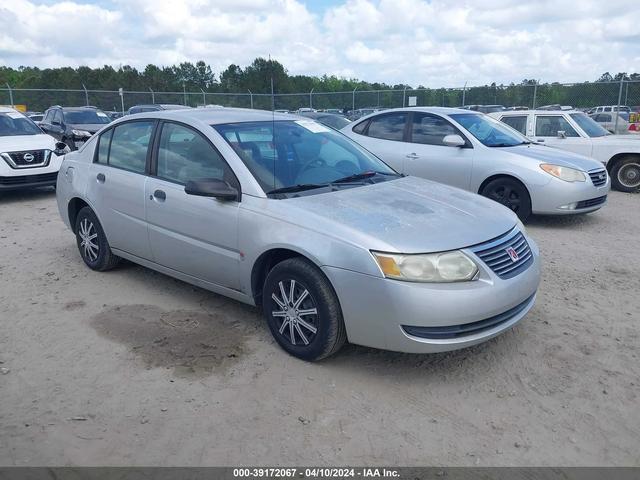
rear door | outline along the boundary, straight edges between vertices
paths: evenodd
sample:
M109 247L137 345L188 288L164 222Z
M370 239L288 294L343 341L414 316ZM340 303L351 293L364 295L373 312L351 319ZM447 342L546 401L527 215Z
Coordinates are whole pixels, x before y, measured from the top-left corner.
M412 111L408 138L409 154L405 155L404 168L404 173L421 177L465 189L469 189L473 164L474 150L462 132L445 118L435 114ZM446 135L459 135L467 141L467 145L460 147L453 147L444 145L443 140Z
M145 187L147 166L150 155L149 147L155 126L155 120L137 120L119 124L101 134L97 144L96 153L91 169L91 179L88 186L87 196L95 209L111 247L144 259L151 260L145 214Z
M226 181L241 191L238 181L220 153L206 137L190 126L172 122L163 122L154 150L152 174L146 185L146 217L149 230L149 238L154 262L184 274L218 285L237 290L239 286L238 216L239 201L223 201L212 198L189 195L185 193L185 184L190 180L213 178Z
M576 153L589 156L591 152L591 140L587 137L583 137L567 118L561 114L550 114L536 114L534 126L534 140L549 146L552 146ZM564 132L565 138L559 137L559 132Z
M405 141L407 135L408 121L409 114L406 112L389 112L374 116L354 126L352 130L354 133L349 136L380 158L393 168L400 172L404 172L406 158L412 151L412 146Z

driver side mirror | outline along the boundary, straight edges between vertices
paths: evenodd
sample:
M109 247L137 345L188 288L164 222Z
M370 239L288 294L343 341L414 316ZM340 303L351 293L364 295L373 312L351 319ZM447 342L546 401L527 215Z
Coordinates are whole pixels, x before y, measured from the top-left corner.
M562 130L559 130L557 133L557 137L560 139L565 139L566 137L566 132Z
M464 139L459 135L455 134L451 134L445 136L442 141L445 146L454 147L461 147L465 145L466 143Z
M188 181L185 186L185 192L189 195L211 197L224 201L239 201L239 193L237 189L226 182L218 179L208 178L200 179Z

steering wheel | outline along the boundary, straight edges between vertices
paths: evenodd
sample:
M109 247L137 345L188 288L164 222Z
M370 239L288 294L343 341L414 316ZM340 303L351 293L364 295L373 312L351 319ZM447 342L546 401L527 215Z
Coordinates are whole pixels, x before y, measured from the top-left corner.
M317 157L307 162L303 165L300 168L298 175L299 176L306 172L308 170L312 168L317 168L326 167L327 165L326 161L321 158Z

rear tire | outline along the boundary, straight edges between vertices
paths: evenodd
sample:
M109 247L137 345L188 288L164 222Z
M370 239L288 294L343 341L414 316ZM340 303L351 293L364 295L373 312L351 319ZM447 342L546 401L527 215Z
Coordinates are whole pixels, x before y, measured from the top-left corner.
M503 177L492 180L481 190L480 194L501 204L512 210L519 218L523 223L527 220L531 214L531 200L527 189L522 183L512 178Z
M93 270L100 271L106 271L112 269L120 262L121 258L113 254L107 241L106 236L94 212L89 207L85 206L79 212L76 218L75 225L75 230L78 249L83 260L87 266Z
M615 190L630 193L638 191L640 188L640 157L628 156L630 157L625 157L615 163L610 173L612 186Z
M314 265L302 258L290 258L279 263L268 273L263 290L263 313L273 336L280 346L291 355L307 361L317 361L332 355L342 347L346 340L346 331L338 298L329 281L321 271Z

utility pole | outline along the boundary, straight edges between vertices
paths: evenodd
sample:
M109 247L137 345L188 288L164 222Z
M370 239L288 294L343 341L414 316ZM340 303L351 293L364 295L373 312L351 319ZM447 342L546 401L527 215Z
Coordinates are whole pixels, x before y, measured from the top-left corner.
M82 84L83 89L85 94L85 105L88 106L89 106L89 103L88 92L84 84Z
M187 104L187 100L186 89L185 82L183 82L183 88L184 102L183 102L186 107Z
M206 106L207 102L206 104L206 96L205 91L201 88L200 87L203 97L203 106Z
M463 108L465 105L466 89L468 81L465 81L465 83L463 87L462 104Z
M314 89L315 88L312 88L309 94L309 104L311 109L313 109L312 96Z
M405 102L406 98L406 93L407 87L405 84L403 92L403 103L402 107L404 108L406 104Z
M12 90L9 84L7 82L6 84L7 88L8 88L10 99L10 103L12 108L14 105L13 95Z
M355 93L358 87L356 86L353 91L352 94L352 110L355 110Z
M622 92L624 84L624 76L622 76L620 80L619 95L618 94L617 111L615 117L614 130L614 134L617 133L617 129L620 110L621 101L622 97Z
M252 109L254 108L253 99L253 95L251 91L251 90L248 89L248 90L250 97L250 108Z
M152 104L155 104L155 96L154 91L150 88L152 87L148 87L148 88L151 93L152 100Z

